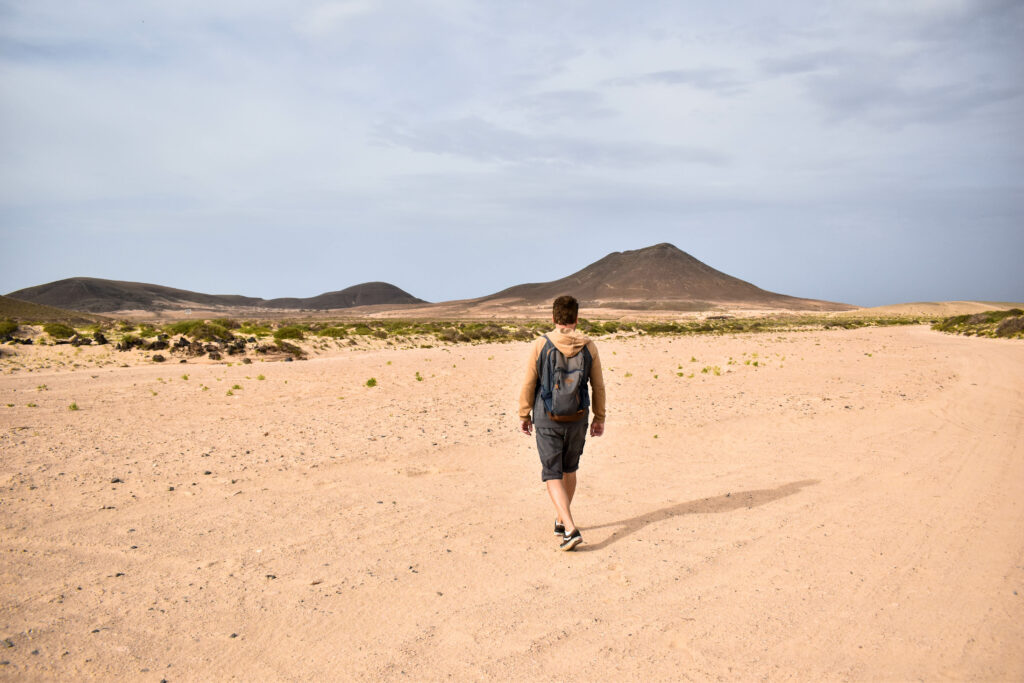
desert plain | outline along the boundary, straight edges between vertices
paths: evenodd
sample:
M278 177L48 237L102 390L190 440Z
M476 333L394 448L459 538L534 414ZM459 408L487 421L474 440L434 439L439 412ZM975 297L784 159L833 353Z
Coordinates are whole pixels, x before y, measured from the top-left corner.
M1024 666L1024 342L960 337L909 326L706 336L623 335L599 339L608 393L607 433L587 441L573 509L586 543L570 553L559 552L533 441L517 431L516 401L530 343L339 349L297 362L159 364L108 348L22 347L0 357L0 678L8 680L908 680L1023 680Z

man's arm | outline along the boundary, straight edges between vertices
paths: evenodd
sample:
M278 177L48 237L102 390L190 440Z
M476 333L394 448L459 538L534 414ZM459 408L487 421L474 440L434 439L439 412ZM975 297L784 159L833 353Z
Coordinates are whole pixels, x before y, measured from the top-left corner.
M590 429L590 436L601 436L604 432L604 426L606 414L605 397L605 388L600 357L595 344L591 341L588 345L592 358L592 363L590 373L590 381L592 393L592 408L593 418Z
M525 378L520 392L519 407L520 431L527 435L531 435L533 424L530 416L532 411L538 379L537 368L537 360L539 353L538 340L533 346L527 364Z

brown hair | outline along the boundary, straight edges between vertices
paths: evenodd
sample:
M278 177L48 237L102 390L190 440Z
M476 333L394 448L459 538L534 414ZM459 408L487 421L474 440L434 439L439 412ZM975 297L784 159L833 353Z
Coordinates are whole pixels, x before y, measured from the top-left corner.
M564 295L555 299L553 303L553 316L555 324L570 325L576 323L578 317L579 303L573 296Z

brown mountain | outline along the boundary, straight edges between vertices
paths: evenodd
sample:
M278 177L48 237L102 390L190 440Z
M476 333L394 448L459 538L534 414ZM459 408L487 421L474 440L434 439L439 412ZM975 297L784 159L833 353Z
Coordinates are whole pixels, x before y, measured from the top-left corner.
M211 295L152 284L81 277L75 277L12 292L8 296L19 300L72 310L94 312L107 312L123 310L150 310L191 308L265 307L283 309L316 309L343 308L357 305L425 303L391 284L379 282L367 283L309 298L274 299L270 300L236 295Z
M0 295L0 319L9 319L17 322L30 323L42 323L59 322L69 324L85 324L101 322L110 320L102 316L86 314L76 311L67 310L30 302L23 301L9 297Z
M324 310L368 305L391 304L414 304L426 303L392 284L384 282L368 282L341 290L322 294L314 297L302 299L294 298L278 298L264 301L261 305L267 307L289 309L302 308Z
M763 290L750 283L720 272L670 244L662 243L647 248L613 253L569 276L551 282L517 285L476 301L480 303L502 301L515 305L535 305L545 303L562 294L572 294L584 305L636 309L674 308L678 310L709 308L716 304L747 305L759 307L805 310L844 310L856 308L845 304L798 298Z

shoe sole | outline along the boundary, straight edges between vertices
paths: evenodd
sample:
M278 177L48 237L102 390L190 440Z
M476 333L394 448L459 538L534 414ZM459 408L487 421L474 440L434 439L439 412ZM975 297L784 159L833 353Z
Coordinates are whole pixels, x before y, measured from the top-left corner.
M583 542L581 537L575 537L568 542L564 545L560 546L560 551L570 551L574 549L578 545Z

